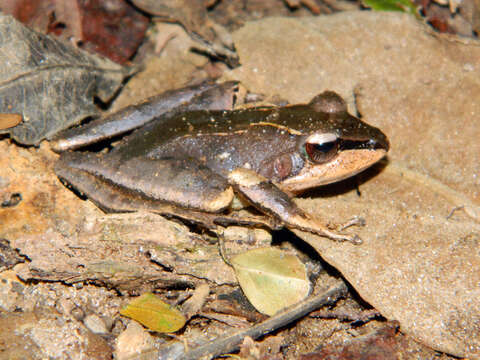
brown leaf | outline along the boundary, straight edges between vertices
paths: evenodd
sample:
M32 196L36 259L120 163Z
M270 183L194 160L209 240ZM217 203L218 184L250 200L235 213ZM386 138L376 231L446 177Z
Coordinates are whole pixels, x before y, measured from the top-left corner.
M21 122L22 118L23 117L19 114L0 114L0 130L7 129L13 127L17 125Z
M116 62L123 64L127 62L133 55L144 38L147 27L149 23L149 19L130 5L127 1L121 0L81 1L76 0L79 7L81 22L81 32L83 43L82 48L88 51L98 53ZM62 0L61 3L70 3L75 1L69 0Z
M0 112L10 112L22 114L24 121L16 127L4 131L17 141L24 144L37 144L43 139L52 137L55 133L77 123L86 117L97 114L97 109L92 100L96 95L106 102L112 96L128 73L127 69L106 60L88 54L49 37L30 30L9 16L0 16L0 49L2 54L0 70Z
M0 0L0 10L7 15L11 15L21 22L33 29L40 32L45 33L47 32L51 25L52 16L55 10L55 0L38 0L34 1L28 0Z
M206 6L203 1L176 0L165 0L161 1L149 0L133 0L132 2L139 8L148 13L157 16L166 21L180 23L195 41L202 45L202 50L214 56L224 59L233 66L238 64L238 57L234 50L233 42L228 31L218 24L209 19Z
M396 336L396 329L398 326L398 322L389 322L385 327L346 343L335 345L327 345L320 350L309 354L304 354L300 360L319 360L323 359L336 360L361 360L373 359L380 360L399 359L404 357L408 358L407 342L402 335Z
M192 296L188 299L182 304L182 313L185 315L186 319L189 319L200 311L204 305L210 291L210 286L206 283L202 284L199 284L195 290Z
M101 54L116 62L123 64L131 58L143 40L150 19L143 15L127 2L122 0L103 0L91 1L69 0L1 0L0 7L4 14L11 15L26 25L44 34L54 34L68 42L73 42L81 48L90 52Z
M195 32L200 35L204 33L205 40L210 41L214 40L214 33L207 33L204 28L206 26L207 16L207 10L202 1L178 0L165 0L161 1L151 0L134 0L133 3L139 8L146 12L159 17L168 21L177 22L181 23L186 28L188 32Z

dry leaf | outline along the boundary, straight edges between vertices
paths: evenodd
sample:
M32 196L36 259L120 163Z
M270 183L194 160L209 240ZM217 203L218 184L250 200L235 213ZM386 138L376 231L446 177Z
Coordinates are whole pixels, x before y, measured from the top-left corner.
M22 116L19 114L0 114L0 130L7 129L15 126L19 124L22 120Z
M220 25L215 23L209 19L206 6L202 1L176 0L164 0L160 1L152 0L132 0L135 5L147 13L157 16L166 21L180 23L191 36L196 41L203 46L203 50L214 56L222 58L232 65L238 65L238 57L234 51L234 46L230 35L227 30Z
M231 261L236 273L237 279L244 293L250 302L258 311L267 315L273 315L277 312L304 299L308 294L310 290L310 285L304 264L295 256L274 248L259 248L234 256Z
M94 54L99 54L121 64L125 64L136 51L143 40L150 19L144 15L127 2L123 0L105 0L93 1L71 0L1 0L0 9L5 15L11 15L28 27L44 34L53 34L64 41L73 43L84 50Z
M55 133L79 122L86 117L97 114L98 110L93 102L95 95L105 101L109 100L121 84L124 77L128 74L128 70L107 60L93 56L54 39L28 29L9 16L0 16L0 65L0 112L23 114L23 122L12 129L0 131L8 134L17 141L24 144L37 144L43 139L52 137Z

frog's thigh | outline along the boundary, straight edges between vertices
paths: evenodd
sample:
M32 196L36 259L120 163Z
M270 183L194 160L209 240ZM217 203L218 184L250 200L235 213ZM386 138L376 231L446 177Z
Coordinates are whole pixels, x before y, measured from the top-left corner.
M129 191L142 196L150 201L159 201L187 208L196 209L209 212L217 212L229 206L233 198L233 191L227 180L193 159L154 159L143 157L139 157L123 160L118 155L98 157L93 154L83 155L71 153L62 155L62 162L70 168L86 172L115 186L122 191Z
M210 212L218 212L229 206L233 199L233 191L227 180L193 159L152 159L143 157L129 160L121 164L118 169L120 177L116 183L130 189L140 192L150 198L157 200L164 201L184 207Z

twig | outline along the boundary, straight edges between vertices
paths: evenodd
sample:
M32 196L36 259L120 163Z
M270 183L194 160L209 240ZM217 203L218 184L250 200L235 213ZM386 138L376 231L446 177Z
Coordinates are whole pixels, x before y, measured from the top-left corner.
M224 262L228 265L233 268L233 266L230 260L230 258L226 251L224 237L223 231L219 231L218 233L217 231L219 252Z
M322 306L335 303L340 298L345 296L347 292L347 286L342 282L332 287L323 294L319 294L284 310L261 323L244 330L235 333L225 338L218 339L196 348L186 353L181 359L187 360L206 359L211 359L222 354L229 353L236 350L246 336L255 339L286 325L319 308Z
M448 220L453 216L454 212L458 211L459 210L464 209L464 207L462 204L461 206L457 206L453 208L447 216L446 219Z

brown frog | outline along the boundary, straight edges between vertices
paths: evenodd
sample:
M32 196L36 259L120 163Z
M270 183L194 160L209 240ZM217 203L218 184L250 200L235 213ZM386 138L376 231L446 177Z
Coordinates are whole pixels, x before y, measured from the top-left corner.
M306 213L293 202L292 197L308 189L342 180L362 171L384 157L390 147L387 137L378 129L349 114L344 100L334 92L326 91L312 99L308 104L253 108L238 110L198 110L195 106L158 117L145 125L138 121L134 128L142 125L108 153L68 152L63 153L55 169L58 176L81 192L106 211L125 211L148 210L167 215L173 215L196 222L213 229L219 224L223 225L233 223L252 225L265 225L275 229L283 226L305 230L337 240L359 242L359 237L337 233L325 227L314 215ZM236 203L235 199L252 205L265 216L237 216L230 213ZM55 141L53 147L64 151L78 134L72 133L69 138ZM212 85L211 89L217 90L230 84ZM125 116L113 115L117 122L122 122ZM134 119L133 110L123 112ZM205 96L205 90L193 96Z

